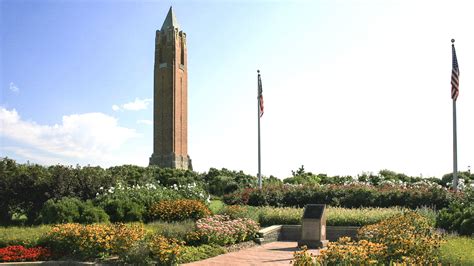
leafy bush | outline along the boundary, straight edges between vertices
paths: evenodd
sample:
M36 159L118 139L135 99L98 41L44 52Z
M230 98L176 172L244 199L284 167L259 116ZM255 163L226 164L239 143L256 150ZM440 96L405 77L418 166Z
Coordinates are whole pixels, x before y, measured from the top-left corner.
M14 262L33 261L44 260L48 259L51 255L48 249L42 247L38 247L26 248L20 245L21 246L11 246L3 248L0 248L0 262Z
M183 200L167 200L161 201L151 206L148 214L151 220L155 220L159 219L161 220L170 222L175 221L181 221L189 219L196 220L205 217L209 216L211 212L205 204L200 201L196 200L189 200L185 199Z
M231 193L237 190L256 186L257 181L256 177L246 174L241 171L231 171L224 168L220 170L214 168L210 168L208 172L203 175L203 179L204 183L208 185L207 189L210 194L217 196L221 196L225 194Z
M225 215L216 215L211 217L199 219L196 223L197 230L204 239L201 238L202 242L207 243L214 243L220 245L225 245L237 243L253 239L259 228L259 225L254 221L250 219L230 219L230 217Z
M446 208L440 211L437 218L437 226L441 228L445 229L449 231L456 232L462 235L470 236L474 234L474 190L471 189L466 191L466 194L464 198L459 200L454 201Z
M317 184L321 181L320 177L310 172L306 172L303 165L296 171L292 171L292 177L286 178L283 181L283 183L292 184Z
M220 255L226 253L226 251L223 247L216 245L202 245L200 246L183 246L183 248L181 252L178 257L178 261L180 264L184 263L188 263L202 260Z
M265 186L262 190L251 188L243 189L233 193L224 196L223 199L226 204L233 205L269 206L284 207L302 207L308 204L327 204L333 206L350 208L367 207L389 207L396 206L410 208L414 209L425 206L432 207L438 209L446 207L455 196L453 193L437 184L430 182L421 182L410 184L400 184L386 181L377 186L360 183L355 183L340 185L291 185L287 184L280 186Z
M126 222L143 221L143 217L145 213L145 207L135 202L129 200L121 199L112 199L101 204L109 216L112 222Z
M149 248L153 259L155 259L158 263L158 265L174 265L177 263L179 254L180 254L182 249L183 243L175 239L169 239L163 236L156 234L150 239L149 244Z
M66 197L59 200L55 200L51 199L46 202L41 211L40 218L42 223L46 224L69 223L76 222L83 223L87 223L108 222L109 218L103 209L93 206L92 202L83 202L76 198L72 198Z
M428 220L415 212L410 211L382 221L373 225L368 225L361 228L358 233L359 239L366 240L370 242L382 244L387 247L387 261L400 262L414 264L436 263L438 260L437 254L441 243L441 236L436 233Z

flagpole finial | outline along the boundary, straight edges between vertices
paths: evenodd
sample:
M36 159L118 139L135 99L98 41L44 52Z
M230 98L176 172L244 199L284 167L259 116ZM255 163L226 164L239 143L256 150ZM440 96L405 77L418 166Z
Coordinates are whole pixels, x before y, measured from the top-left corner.
M451 41L454 45L455 40L456 39L451 39Z

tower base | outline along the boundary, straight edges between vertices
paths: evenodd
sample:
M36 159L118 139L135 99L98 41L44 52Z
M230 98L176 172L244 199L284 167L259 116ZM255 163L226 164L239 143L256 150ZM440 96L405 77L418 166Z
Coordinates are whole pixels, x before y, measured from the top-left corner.
M149 165L155 165L161 168L171 168L187 170L192 170L192 162L189 156L184 156L172 154L168 155L158 155L154 153L153 153L149 161Z

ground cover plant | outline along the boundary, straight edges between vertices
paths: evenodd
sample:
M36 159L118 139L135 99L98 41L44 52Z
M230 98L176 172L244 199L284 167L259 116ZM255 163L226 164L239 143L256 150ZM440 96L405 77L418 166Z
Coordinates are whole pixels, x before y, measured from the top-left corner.
M196 246L184 246L178 258L178 263L188 263L196 261L202 260L220 255L226 253L226 249L221 246L213 244L209 245L205 244L204 245Z

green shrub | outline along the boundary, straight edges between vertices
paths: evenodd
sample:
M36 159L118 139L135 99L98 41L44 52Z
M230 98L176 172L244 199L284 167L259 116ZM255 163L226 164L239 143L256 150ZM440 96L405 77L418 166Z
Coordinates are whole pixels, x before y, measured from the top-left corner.
M181 263L188 263L202 260L220 255L226 253L226 251L223 247L216 245L202 245L200 246L184 246L181 252L178 256L178 262Z
M108 222L109 218L103 209L93 206L92 202L88 201L84 202L76 198L70 198L66 197L59 200L55 200L51 199L46 202L41 211L40 218L42 223L47 224L70 223L76 222L83 223L87 223Z
M85 224L100 223L107 222L109 221L109 217L108 215L102 208L93 206L91 202L86 202L83 206L81 210L81 214L79 219L77 222Z
M308 204L325 204L333 206L350 208L363 207L391 207L396 206L414 209L425 206L440 209L446 207L454 197L453 193L435 183L422 182L405 185L400 185L384 182L377 186L369 185L360 183L344 185L338 184L323 185L311 184L295 186L286 184L281 186L266 186L262 189L250 188L242 189L238 191L224 196L223 199L226 204L233 205L269 206L286 207L303 207Z
M41 217L42 223L48 224L63 223L68 223L77 222L80 217L80 212L79 210L83 203L79 199L75 198L63 198L63 199L56 201L52 199L48 200L43 207L41 211Z
M181 199L183 200L164 200L155 204L150 207L148 214L151 220L161 220L170 222L177 221L181 221L189 219L196 220L209 216L211 212L207 206L200 201L196 200Z
M108 201L102 205L107 214L109 215L112 222L124 222L143 221L143 216L145 212L145 207L136 203L132 201L118 199Z
M456 232L462 235L470 236L474 234L474 191L471 189L465 192L465 197L454 201L446 208L440 211L437 218L437 226L452 232Z
M219 199L214 199L210 201L209 208L213 214L216 214L220 212L225 206L225 204Z

